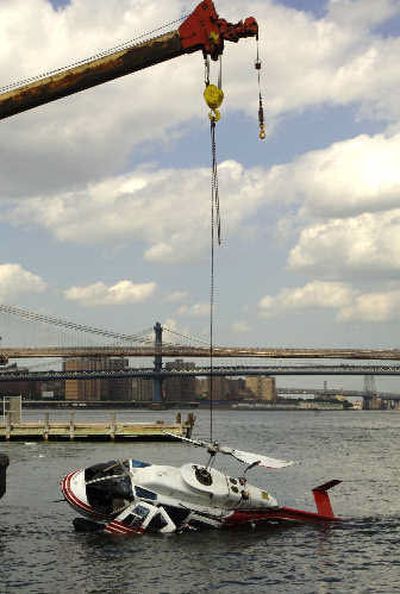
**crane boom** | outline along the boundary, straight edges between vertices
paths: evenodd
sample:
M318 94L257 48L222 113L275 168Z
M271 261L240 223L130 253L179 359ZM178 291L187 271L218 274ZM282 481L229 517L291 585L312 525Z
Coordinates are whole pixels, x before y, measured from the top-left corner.
M215 60L222 54L225 40L235 42L244 37L257 36L259 28L256 21L252 16L236 24L229 23L224 19L219 18L212 0L203 0L177 30L165 34L141 43L79 65L74 66L12 89L0 94L0 119L4 119L22 112L73 94L117 78L185 54L201 50Z

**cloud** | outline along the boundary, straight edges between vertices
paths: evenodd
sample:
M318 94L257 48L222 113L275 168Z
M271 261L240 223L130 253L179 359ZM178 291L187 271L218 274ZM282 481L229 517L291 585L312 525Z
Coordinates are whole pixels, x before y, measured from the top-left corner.
M265 80L268 90L268 114L275 118L292 111L299 111L318 105L358 105L363 116L391 121L398 119L400 109L397 98L400 75L397 66L400 50L400 40L396 36L384 38L374 32L374 27L400 12L400 4L395 1L374 2L361 0L357 2L332 2L330 11L322 18L318 19L311 14L263 1L247 4L259 22L262 52L266 62ZM252 48L248 47L240 49L235 58L235 78L227 83L232 89L236 104L243 103L242 108L250 115L255 107L255 102L243 88L243 81L250 90L252 82L250 73L241 76L239 81L239 72L245 73ZM229 2L230 13L235 5L237 15L244 10L243 1ZM228 12L228 2L224 2L224 8Z
M20 264L0 264L0 302L6 302L12 300L24 294L39 293L44 292L47 286L43 279L31 272L24 269Z
M365 294L358 295L351 304L341 309L338 316L339 320L344 321L364 321L377 323L381 322L396 321L400 321L400 289L383 292L372 292Z
M176 315L181 317L192 318L203 318L209 316L210 310L210 305L206 303L196 303L191 305L183 305L177 310Z
M300 233L288 257L289 268L328 275L337 274L337 270L398 270L398 213L396 208L400 198L400 169L397 162L400 149L400 134L388 136L381 134L373 136L364 135L334 144L324 150L310 151L290 163L265 169L257 168L246 169L239 163L232 161L221 162L219 170L222 206L229 224L229 234L244 233L247 225L256 220L259 227L265 219L260 217L261 208L275 204L285 210L277 229ZM129 174L108 178L64 193L35 197L22 201L9 201L0 212L0 218L15 225L41 225L60 241L89 244L112 244L140 243L145 259L150 262L175 263L195 260L202 256L208 247L209 230L209 172L208 168L166 169L138 168Z
M302 287L288 288L281 290L278 295L274 297L267 295L262 298L258 304L261 317L273 317L287 311L298 311L308 309L336 309L344 307L351 303L354 292L346 283L322 281L312 281Z
M268 193L273 200L282 200L287 204L294 203L299 205L303 218L332 217L342 217L369 211L382 210L398 206L400 197L400 170L399 166L400 134L387 135L378 134L373 136L363 135L333 144L326 148L305 153L290 163L272 167L267 175Z
M390 276L400 268L400 249L399 236L400 170L399 166L400 134L389 135L379 134L374 136L363 135L344 141L335 143L326 149L308 152L291 163L272 167L265 172L266 199L271 203L281 203L285 209L277 228L278 234L286 241L292 236L298 236L288 256L288 270L306 272L314 276L332 277L336 278L356 272Z
M64 295L67 300L76 301L86 306L113 305L117 305L133 303L137 303L145 301L153 295L156 289L156 284L153 282L138 284L133 283L128 280L122 280L114 285L108 287L104 282L99 282L83 287L72 287L64 292Z
M170 303L175 303L180 302L187 299L188 297L188 291L183 291L177 290L170 293L166 296L165 300Z
M345 219L334 219L327 222L313 225L305 228L301 233L297 244L290 252L288 261L290 269L322 274L326 276L344 274L351 272L368 272L369 276L386 274L390 276L400 271L400 209L395 209L381 213L366 213L358 216Z
M178 170L168 169L139 169L127 175L110 178L77 190L50 196L36 197L22 202L11 201L0 217L16 225L42 225L59 240L85 244L143 242L147 245L144 255L146 260L154 262L185 262L200 257L208 246L210 218L209 205L210 172L208 168ZM238 163L230 160L220 164L219 175L223 210L229 211L230 234L239 228L245 220L251 216L265 198L264 172L257 168L246 170Z
M59 193L126 170L132 157L145 145L153 150L161 143L168 144L196 120L207 117L201 95L201 54L194 53L117 80L2 122L0 183L3 198ZM364 115L394 123L400 115L400 105L398 101L400 42L398 37L379 37L371 28L400 10L397 2L332 2L330 10L323 19L267 1L222 0L218 8L221 15L233 21L254 13L260 24L262 48L267 63L264 81L268 88L268 116L276 120L286 113L323 105L358 105ZM95 15L88 2L74 2L61 11L55 11L46 0L2 0L0 8L0 79L4 82L36 74L41 64L45 71L75 61L130 38L140 31L153 29L160 23L171 21L181 14L184 7L183 1L173 0L161 4L152 0L98 0ZM249 66L254 62L255 46L253 40L242 40L239 45L226 43L224 85L229 109L244 112L254 120L257 116L257 94L255 72Z
M353 287L348 283L321 281L312 281L301 287L287 288L280 291L275 297L268 295L264 296L258 304L260 316L266 318L278 317L290 313L297 313L312 310L331 309L336 315L336 320L342 322L361 322L376 323L392 321L400 321L400 290L398 286L385 288L380 291L362 291Z

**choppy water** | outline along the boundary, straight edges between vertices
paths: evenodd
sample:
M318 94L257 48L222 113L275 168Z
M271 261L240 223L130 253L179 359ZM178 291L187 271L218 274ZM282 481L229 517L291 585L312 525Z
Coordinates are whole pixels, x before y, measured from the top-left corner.
M281 471L268 472L257 469L251 472L252 482L266 487L285 504L313 509L311 487L332 478L340 478L345 481L331 493L335 512L348 519L343 523L328 527L299 526L282 529L257 528L163 536L123 537L75 533L72 527L73 510L59 499L58 483L60 478L71 469L114 458L134 457L152 462L177 464L187 461L205 461L202 451L179 444L139 444L79 443L1 444L0 449L9 455L11 462L8 472L7 495L1 500L0 565L0 593L120 593L124 592L157 594L218 592L226 594L247 593L395 594L400 591L400 479L399 412L256 412L218 411L215 416L214 436L228 445L295 460L300 463ZM208 412L198 412L197 436L206 437L208 429ZM156 413L156 417L172 420L173 412ZM223 459L224 468L237 468L234 463ZM120 417L133 417L139 413L124 413ZM140 420L150 418L148 413L140 415Z

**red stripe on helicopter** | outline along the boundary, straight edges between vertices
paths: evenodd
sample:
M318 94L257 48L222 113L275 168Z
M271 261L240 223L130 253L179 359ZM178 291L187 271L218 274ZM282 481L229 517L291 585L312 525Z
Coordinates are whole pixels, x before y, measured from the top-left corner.
M226 519L225 523L230 525L273 520L306 522L335 521L341 520L338 517L286 507L282 507L265 511L243 511L237 510L233 512L233 514Z
M62 490L68 502L72 505L92 514L94 514L93 508L82 501L76 496L71 488L71 481L74 475L81 471L75 471L70 473L65 477L62 482Z
M113 520L106 526L104 530L107 532L111 533L126 534L141 534L145 531L144 530L140 528L135 528L129 527L120 522L116 520Z

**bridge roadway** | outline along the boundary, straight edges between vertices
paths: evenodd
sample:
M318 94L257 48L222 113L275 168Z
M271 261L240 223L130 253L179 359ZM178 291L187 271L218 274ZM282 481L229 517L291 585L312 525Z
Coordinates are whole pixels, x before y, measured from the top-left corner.
M263 375L268 376L339 375L345 376L368 375L394 376L400 375L400 365L348 365L291 365L269 366L216 366L211 370L210 366L203 367L199 366L193 369L171 370L162 369L161 372L155 372L153 368L126 368L122 370L102 370L60 371L51 370L47 371L38 371L32 372L13 369L5 369L0 372L0 387L2 382L27 381L77 380L124 378L137 378L162 380L173 377L204 376L219 376L230 377Z
M278 387L277 390L279 396L294 395L302 396L311 394L315 396L327 397L335 397L339 395L347 398L351 397L362 398L372 398L374 395L361 390L339 389L324 389L312 387L313 388L288 388ZM380 399L391 400L396 400L400 401L400 393L383 392L379 391L377 395Z
M0 360L6 361L10 359L27 358L53 358L98 357L104 356L109 357L152 357L157 356L179 358L187 357L206 358L210 356L210 347L177 346L164 344L162 348L153 346L133 346L61 347L50 346L46 347L0 347ZM213 354L214 358L244 358L315 359L319 358L334 359L381 360L389 360L400 361L400 349L361 349L339 348L302 348L240 347L213 347Z

